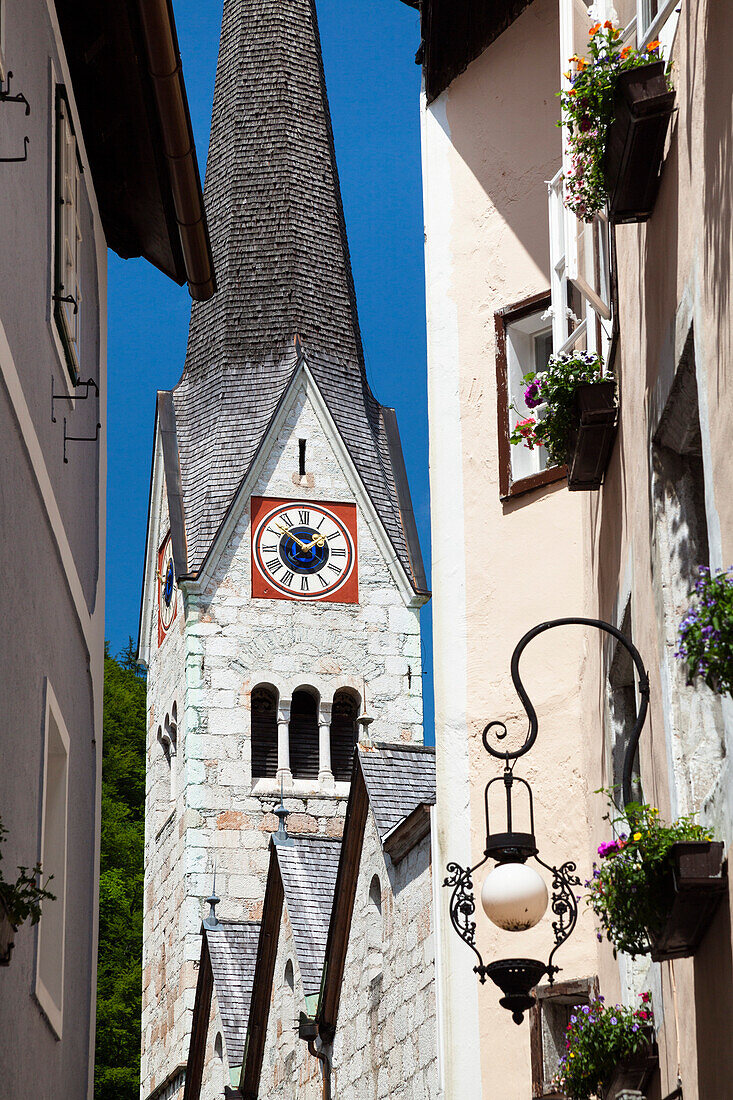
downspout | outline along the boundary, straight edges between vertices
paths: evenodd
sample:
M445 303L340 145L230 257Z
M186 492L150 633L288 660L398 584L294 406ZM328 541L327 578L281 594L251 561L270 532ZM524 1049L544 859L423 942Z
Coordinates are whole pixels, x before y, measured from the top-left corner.
M325 1044L318 1035L316 1038L308 1041L308 1046L309 1052L321 1062L323 1067L323 1088L322 1092L323 1100L332 1100L331 1075L331 1070L332 1066L331 1059L332 1043Z
M163 148L167 163L190 296L199 302L209 300L217 289L194 142L173 18L168 0L137 0L147 54L148 66L162 125Z

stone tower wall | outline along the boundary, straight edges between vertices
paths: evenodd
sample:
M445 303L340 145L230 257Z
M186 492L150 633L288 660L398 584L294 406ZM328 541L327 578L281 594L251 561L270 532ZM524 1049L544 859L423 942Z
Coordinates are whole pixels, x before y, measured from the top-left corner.
M277 690L281 719L287 720L289 702L295 689L308 686L319 698L320 723L328 724L334 692L350 687L363 702L364 682L375 740L422 741L422 685L418 607L408 606L371 527L375 523L363 490L329 438L330 428L307 390L304 375L266 460L207 582L198 590L178 594L179 614L162 646L158 648L156 615L151 616L149 706L142 1096L147 1098L187 1057L205 898L211 891L215 867L220 916L227 919L260 919L268 861L267 842L278 823L272 811L280 798L277 779L251 779L250 704L252 689L263 682ZM250 505L251 496L357 503L359 601L358 605L251 599ZM289 832L340 836L349 784L328 782L294 780L285 792ZM167 779L156 734L161 715L174 697L178 703L177 793L166 818L161 813ZM307 439L306 476L299 476L299 439ZM167 531L166 503L161 504L160 533Z

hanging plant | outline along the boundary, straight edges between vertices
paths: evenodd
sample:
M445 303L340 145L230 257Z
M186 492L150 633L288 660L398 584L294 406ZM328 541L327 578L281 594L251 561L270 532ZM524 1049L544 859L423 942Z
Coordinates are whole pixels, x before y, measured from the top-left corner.
M540 446L546 447L553 463L560 464L566 462L570 435L577 423L574 398L580 384L603 381L601 360L597 355L580 351L573 351L566 354L551 357L544 372L526 374L523 379L525 385L524 402L527 410L534 410L544 406L538 414L520 420L509 435L512 445L523 445L531 449ZM522 412L512 403L511 408L521 416Z
M594 912L607 939L613 944L614 952L622 951L632 956L651 954L655 940L662 932L669 918L675 899L673 864L675 846L683 842L710 842L713 834L694 820L694 815L683 816L668 826L661 823L658 809L645 804L629 803L623 813L606 814L604 820L610 822L616 837L598 847L599 862L594 863L592 876L586 883L588 903ZM604 935L599 931L596 936L602 941Z
M605 205L607 197L604 162L609 127L613 119L617 82L622 73L648 64L658 58L659 41L650 42L643 52L621 44L621 31L608 20L589 28L588 58L570 57L571 70L564 74L572 86L558 93L563 108L563 119L558 125L567 125L571 134L568 140L569 166L564 179L565 204L582 221L590 222Z
M687 612L680 625L678 647L675 656L687 663L688 684L699 678L718 694L733 693L733 567L713 575L707 567L699 567L699 577L691 594L691 602Z
M616 1005L606 1006L602 996L588 1004L575 1006L566 1030L565 1053L559 1058L559 1071L554 1083L557 1090L573 1100L588 1100L595 1095L601 1095L620 1063L639 1054L651 1053L653 1040L653 1017L649 992L640 994L642 1004L638 1009Z
M40 886L38 880L42 872L41 864L37 863L32 869L22 866L18 867L19 875L14 883L5 881L0 869L0 905L4 910L5 915L4 922L10 924L12 932L6 929L3 933L4 957L3 961L8 964L12 949L12 934L29 918L32 925L37 924L41 916L41 903L45 900L55 900L55 896L46 888L50 879L46 882L46 887ZM0 818L0 845L7 834L7 830L3 826ZM0 861L3 854L0 850Z

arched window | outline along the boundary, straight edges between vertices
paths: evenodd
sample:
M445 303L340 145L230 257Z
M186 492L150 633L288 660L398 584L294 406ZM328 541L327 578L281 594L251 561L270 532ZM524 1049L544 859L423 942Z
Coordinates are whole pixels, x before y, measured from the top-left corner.
M292 960L288 960L286 964L284 977L286 984L292 992L294 990L294 970Z
M294 778L317 780L319 772L319 750L318 705L316 697L308 691L299 690L293 693L290 711L289 738L291 771Z
M215 1054L217 1058L221 1060L223 1057L223 1042L222 1033L218 1032L215 1039L214 1048Z
M336 692L333 701L330 734L331 765L335 781L349 781L351 777L355 747L357 740L357 722L358 705L354 695L348 691L343 690Z
M251 758L253 778L276 777L278 756L277 701L275 693L270 687L258 686L252 691L251 702Z

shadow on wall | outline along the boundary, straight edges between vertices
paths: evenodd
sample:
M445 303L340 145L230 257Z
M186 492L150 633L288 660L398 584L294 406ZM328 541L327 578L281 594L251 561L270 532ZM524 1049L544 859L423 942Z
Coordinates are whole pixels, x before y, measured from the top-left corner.
M731 256L733 252L733 66L731 62L730 44L733 40L733 4L719 0L707 0L704 40L706 45L705 68L704 131L703 163L705 171L704 211L705 279L711 290L717 326L717 344L718 398L726 385L722 373L729 367L733 341L728 311L731 306Z
M546 180L551 179L561 164L561 131L555 126L560 116L559 100L555 96L560 78L557 0L535 0L488 49L485 59L473 62L448 93L447 121L453 146L509 230L497 232L497 243L507 245L507 258L515 257L517 241L549 280L549 241ZM475 237L462 243L472 252L476 246ZM527 163L526 173L517 170L517 166Z
M733 1045L730 1034L733 1018L733 959L731 949L731 920L730 901L727 897L719 908L715 918L695 957L694 965L698 1092L701 1100L721 1100L732 1095L733 1069Z

